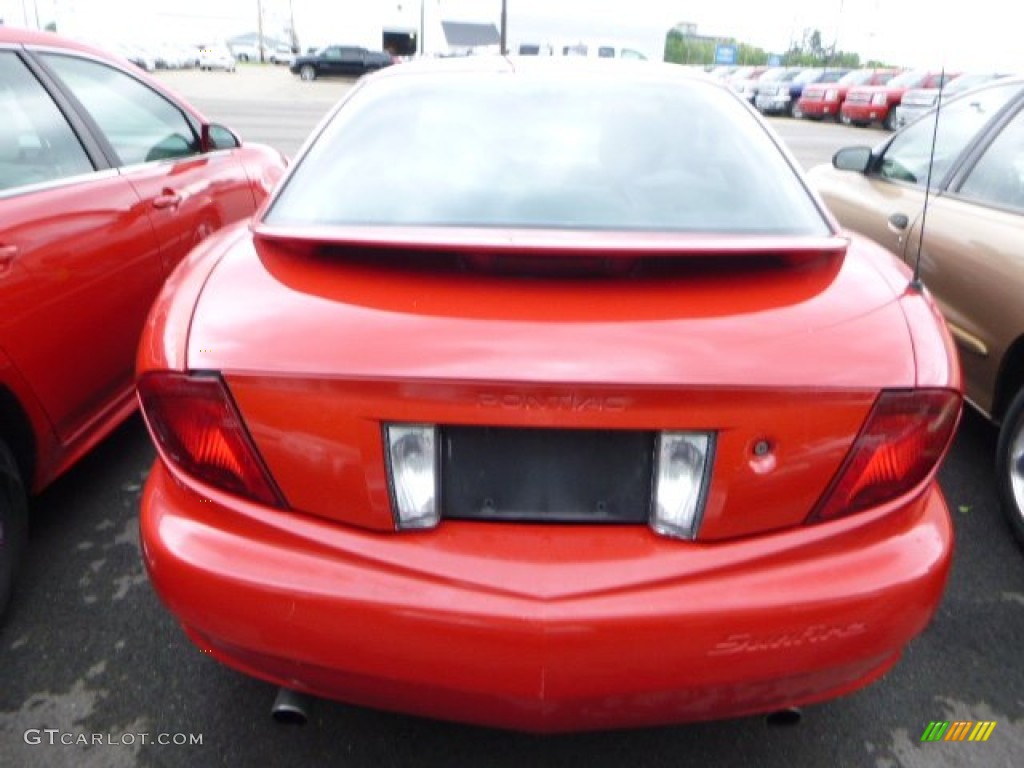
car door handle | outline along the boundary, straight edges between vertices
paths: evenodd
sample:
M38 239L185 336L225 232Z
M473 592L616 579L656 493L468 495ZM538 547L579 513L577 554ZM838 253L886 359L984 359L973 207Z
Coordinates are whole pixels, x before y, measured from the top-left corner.
M19 250L18 246L14 245L0 245L0 274L6 271L11 265L18 254Z
M155 197L152 204L154 208L161 209L175 208L182 202L182 196L173 190L169 189L164 189L159 196Z
M908 216L902 213L897 212L890 215L888 219L888 225L891 231L898 234L902 234L902 232L906 230L910 222Z

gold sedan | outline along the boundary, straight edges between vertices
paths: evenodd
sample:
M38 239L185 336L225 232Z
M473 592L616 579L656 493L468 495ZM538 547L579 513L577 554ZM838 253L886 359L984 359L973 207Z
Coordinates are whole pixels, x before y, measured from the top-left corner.
M940 306L960 348L967 395L974 406L1000 427L996 464L1000 498L1016 537L1024 545L1024 79L1014 77L971 91L915 121L877 148L853 147L837 151L830 166L820 166L809 172L810 181L845 228L867 235L902 257L911 270L919 262L919 275Z

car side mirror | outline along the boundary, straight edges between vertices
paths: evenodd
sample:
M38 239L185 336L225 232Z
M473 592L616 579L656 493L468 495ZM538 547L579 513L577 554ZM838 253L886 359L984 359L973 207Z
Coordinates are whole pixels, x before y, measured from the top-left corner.
M201 130L201 143L203 152L209 152L219 150L237 148L241 146L241 141L234 133L224 126L217 124L209 124L203 123Z
M849 147L838 150L832 158L832 163L835 168L839 170L852 171L863 173L867 171L872 157L872 150L867 147Z

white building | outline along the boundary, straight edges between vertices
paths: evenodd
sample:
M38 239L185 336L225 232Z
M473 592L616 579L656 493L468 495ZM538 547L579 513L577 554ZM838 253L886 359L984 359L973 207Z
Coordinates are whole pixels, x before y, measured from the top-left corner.
M274 39L292 40L292 28L301 49L331 44L357 45L372 49L398 46L409 49L398 53L414 53L420 48L421 31L426 54L444 54L450 52L441 21L448 6L440 0L215 0L177 0L173 3L150 0L43 0L46 10L42 24L54 19L59 33L83 40L145 44L174 43L202 44L258 32L261 26L264 35ZM497 16L485 2L476 10L452 5L455 16L447 20L497 23ZM26 17L19 4L16 14L10 14L10 23L35 27L32 4ZM0 0L9 6L12 0Z
M164 43L207 44L259 31L261 20L264 36L279 40L292 40L292 27L301 49L332 43L361 45L375 50L397 45L435 55L465 52L467 46L447 38L441 21L499 27L502 0L175 0L169 4L166 0L0 0L0 12L10 24L34 26L37 15L41 26L54 20L60 33L89 41L149 45ZM620 45L638 49L650 58L661 59L665 36L670 24L645 17L634 20L617 5L586 4L583 11L569 12L571 5L545 0L508 0L508 40L510 50L516 50L519 43L572 42L615 39Z

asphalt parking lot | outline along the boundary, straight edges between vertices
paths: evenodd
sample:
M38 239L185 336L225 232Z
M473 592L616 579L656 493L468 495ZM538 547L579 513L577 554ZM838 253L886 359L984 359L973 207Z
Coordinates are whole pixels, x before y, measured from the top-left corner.
M34 502L29 561L0 634L0 766L167 766L254 765L593 766L819 766L1018 766L1024 753L1024 668L1019 651L1024 633L1024 556L1011 540L996 503L991 464L996 432L973 412L967 412L941 476L956 528L957 545L950 585L935 620L888 676L858 694L808 709L798 727L770 727L760 718L637 731L539 737L461 726L318 701L306 726L279 726L268 717L275 688L226 669L194 648L152 592L139 558L136 515L141 487L154 455L140 418L135 417ZM265 142L293 155L317 121L351 85L344 81L301 82L284 68L251 66L235 74L190 72L160 74L161 79L213 118L234 128L246 139ZM882 131L772 119L802 165L825 161L840 145L883 141ZM986 743L920 743L922 732L934 720L994 721L997 725Z
M245 140L270 144L290 156L294 156L309 132L338 100L351 88L352 80L338 78L302 82L283 65L240 65L235 73L218 71L210 72L191 70L158 73L158 78L167 86L184 97L210 119L228 125Z
M242 65L235 73L194 71L160 72L157 77L166 85L186 98L210 119L227 124L246 140L269 143L292 157L296 154L308 132L351 87L352 81L345 79L322 79L303 83L284 66ZM880 130L771 117L770 122L805 169L819 163L829 162L836 149L842 146L858 144L872 146L884 140L888 134Z

